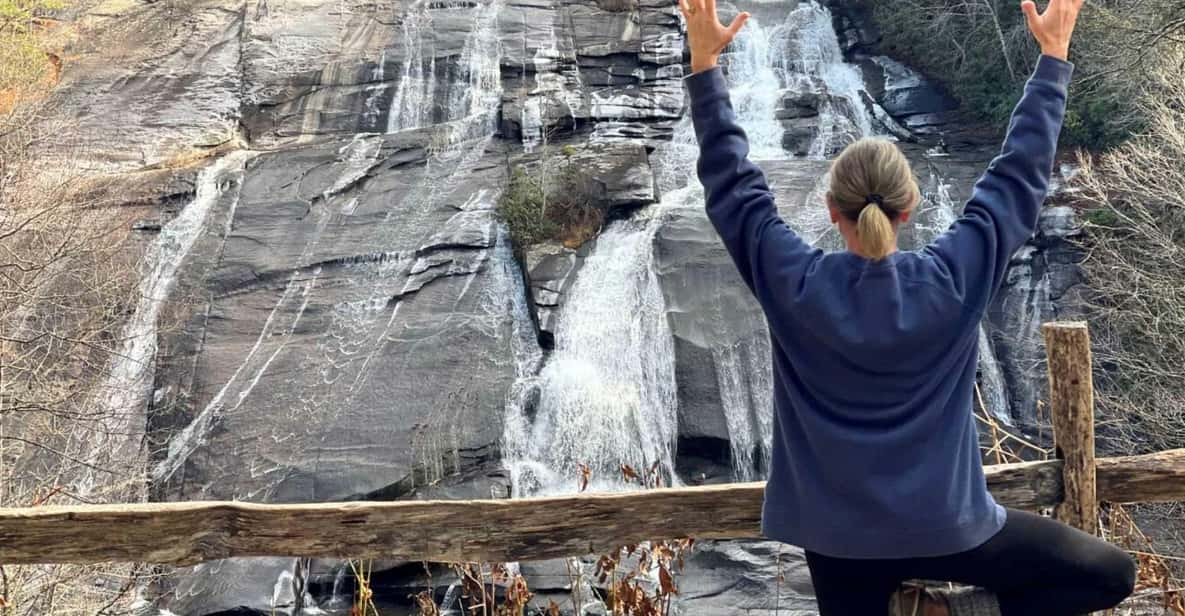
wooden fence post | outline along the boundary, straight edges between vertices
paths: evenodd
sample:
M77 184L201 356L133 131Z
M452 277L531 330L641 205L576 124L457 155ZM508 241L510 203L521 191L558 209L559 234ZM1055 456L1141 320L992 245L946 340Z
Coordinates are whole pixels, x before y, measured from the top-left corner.
M1097 535L1099 513L1096 495L1096 472L1094 434L1094 411L1090 340L1086 323L1080 322L1047 323L1042 328L1047 352L1051 413L1057 457L1063 460L1064 488L1064 500L1055 510L1056 518L1086 532Z

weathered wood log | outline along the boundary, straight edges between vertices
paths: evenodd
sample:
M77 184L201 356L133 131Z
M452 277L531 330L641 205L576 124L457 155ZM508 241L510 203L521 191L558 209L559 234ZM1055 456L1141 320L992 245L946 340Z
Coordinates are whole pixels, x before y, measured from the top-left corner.
M1096 459L1096 475L1097 497L1100 501L1115 503L1179 502L1185 501L1185 450L1177 449L1145 455Z
M692 537L703 539L758 538L764 483L749 483L610 494L589 494L518 500L365 502L313 504L258 504L234 502L195 502L0 509L0 564L125 561L183 564L237 556L290 556L441 561L518 561L590 554L649 539ZM1185 449L1148 455L1099 460L1098 496L1112 502L1185 500ZM1062 497L1062 460L986 467L987 482L998 502L1011 507L1032 509L1056 505Z
M1096 492L1096 474L1094 432L1094 411L1090 340L1086 323L1079 322L1049 323L1042 326L1048 361L1048 376L1050 388L1050 406L1057 457L1063 461L1063 475L1064 497L1055 512L1057 519L1091 534L1097 534L1099 513Z

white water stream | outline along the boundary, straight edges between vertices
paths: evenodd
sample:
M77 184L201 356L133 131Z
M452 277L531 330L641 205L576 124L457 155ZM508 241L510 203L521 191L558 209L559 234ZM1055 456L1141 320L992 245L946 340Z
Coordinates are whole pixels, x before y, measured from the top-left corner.
M240 180L227 175L240 173L244 164L254 153L237 151L222 157L204 169L197 177L195 195L192 201L180 210L177 216L162 227L158 235L145 254L139 286L139 300L133 314L123 329L121 350L114 360L107 378L96 392L100 399L96 403L105 409L102 429L95 430L85 458L89 466L77 480L76 491L85 498L98 482L91 469L109 468L108 462L133 460L142 442L146 423L147 403L151 400L158 344L158 319L176 284L178 271L194 244L207 228L211 212L224 192Z
M677 430L673 341L666 320L662 292L653 267L653 237L657 220L615 222L601 234L566 297L572 309L562 312L556 332L556 347L538 378L540 397L533 423L513 416L508 423L505 458L512 470L518 492L525 494L550 494L576 491L582 464L591 468L592 485L603 490L620 486L620 466L626 464L639 471L657 468L667 483L674 475L674 445Z

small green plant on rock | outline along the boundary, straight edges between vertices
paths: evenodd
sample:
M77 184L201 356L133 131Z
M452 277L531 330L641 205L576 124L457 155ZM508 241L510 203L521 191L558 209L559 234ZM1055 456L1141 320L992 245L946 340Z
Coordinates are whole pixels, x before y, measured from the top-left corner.
M498 204L498 213L509 228L512 240L516 246L523 247L539 243L558 234L558 226L551 221L546 212L546 195L540 180L531 176L523 167L515 167L512 172L509 183Z
M575 157L578 150L575 146L565 145L560 149L565 160L556 163L545 158L540 164L538 176L534 176L522 166L514 167L507 187L498 204L499 217L508 225L514 245L520 249L546 241L559 241L569 248L577 248L597 235L604 223L606 212L595 204L590 188L592 180L581 170Z

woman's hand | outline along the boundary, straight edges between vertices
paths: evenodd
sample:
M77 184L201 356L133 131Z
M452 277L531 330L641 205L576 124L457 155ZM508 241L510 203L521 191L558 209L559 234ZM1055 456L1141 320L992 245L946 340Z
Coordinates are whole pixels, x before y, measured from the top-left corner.
M681 11L687 22L688 40L691 56L691 67L694 74L716 67L720 52L730 43L750 16L747 12L740 13L727 28L722 26L717 15L716 0L679 0Z
M1070 43L1077 19L1085 0L1051 0L1044 14L1039 13L1037 6L1032 0L1027 0L1022 3L1022 9L1026 16L1029 28L1040 45L1043 54L1058 58L1064 61L1068 59Z

